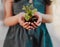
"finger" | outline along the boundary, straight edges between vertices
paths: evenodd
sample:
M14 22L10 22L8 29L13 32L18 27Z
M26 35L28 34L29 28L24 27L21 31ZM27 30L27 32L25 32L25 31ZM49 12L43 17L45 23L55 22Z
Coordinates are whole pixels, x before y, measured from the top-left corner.
M25 22L24 24L23 22L23 27L26 28L30 25L30 22Z
M24 28L30 27L29 26L29 25L25 25Z
M30 25L28 24L30 23L26 22L24 24L23 22L23 27L26 28Z
M35 28L31 26L31 29L35 29Z
M41 19L42 20L41 16L37 15L35 15L37 19L37 23L40 23Z
M28 26L26 29L30 30L31 28L31 26Z
M39 16L39 17L37 21L38 24L42 22L42 17Z
M31 24L35 29L37 26L35 24L31 23Z
M36 22L33 23L37 26L38 26L38 23Z
M26 22L25 21L24 26L26 25L30 25L30 22Z
M37 25L40 26L42 24L40 23Z
M31 26L28 26L27 29L30 29L28 30L33 29L35 28Z
M40 23L42 21L42 17L40 12L36 12L35 15L38 19L37 23Z
M41 23L40 19L39 21L38 19L37 24Z
M23 26L30 24L27 22L23 23L22 22Z
M34 22L36 26L40 26L41 24L42 23L38 23Z

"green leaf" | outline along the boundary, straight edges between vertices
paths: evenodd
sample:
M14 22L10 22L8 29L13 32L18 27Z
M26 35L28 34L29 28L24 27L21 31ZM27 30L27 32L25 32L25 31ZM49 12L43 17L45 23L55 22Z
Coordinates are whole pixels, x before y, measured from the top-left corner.
M28 4L30 5L25 6L24 5L22 9L26 12L25 16L25 20L28 21L29 21L31 17L32 17L35 12L37 12L37 9L33 7L33 4Z
M26 12L25 19L27 21L29 21L30 17L31 18Z
M32 3L29 8L32 9L34 8Z
M37 12L37 9L33 9L32 12L33 13Z

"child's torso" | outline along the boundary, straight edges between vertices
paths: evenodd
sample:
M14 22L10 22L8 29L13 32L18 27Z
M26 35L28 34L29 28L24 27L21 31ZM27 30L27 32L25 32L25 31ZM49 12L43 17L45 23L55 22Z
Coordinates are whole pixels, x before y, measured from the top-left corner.
M16 14L17 14L23 11L22 9L23 5L28 5L29 4L29 0L20 0L18 1L13 3L13 13ZM42 13L45 13L45 5L43 0L33 0L33 4L35 8L37 8L38 11Z

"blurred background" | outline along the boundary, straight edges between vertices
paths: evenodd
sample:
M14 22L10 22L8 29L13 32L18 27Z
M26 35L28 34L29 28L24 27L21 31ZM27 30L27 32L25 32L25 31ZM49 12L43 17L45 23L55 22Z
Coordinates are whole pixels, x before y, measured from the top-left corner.
M59 23L60 19L60 0L53 0L52 6L53 10L53 23L48 23L50 24L47 23L46 25L48 29L48 31L51 37L53 44L54 47L59 47L60 45L60 21ZM3 23L4 15L4 11L3 2L4 1L0 0L0 47L3 47L3 45L7 32L7 31L9 27L5 26Z

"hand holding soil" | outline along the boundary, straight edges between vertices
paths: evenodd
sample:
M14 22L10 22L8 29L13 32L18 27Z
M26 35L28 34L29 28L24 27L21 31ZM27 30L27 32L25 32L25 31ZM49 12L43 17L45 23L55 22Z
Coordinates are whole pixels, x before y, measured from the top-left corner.
M31 25L34 29L39 26L40 26L41 22L40 23L41 19L41 16L38 14L40 14L37 10L37 9L33 7L33 4L29 4L31 5L23 6L22 10L23 9L25 11L25 15L24 16L25 22L29 22L30 23L30 27Z

